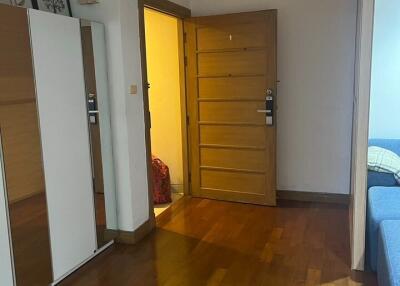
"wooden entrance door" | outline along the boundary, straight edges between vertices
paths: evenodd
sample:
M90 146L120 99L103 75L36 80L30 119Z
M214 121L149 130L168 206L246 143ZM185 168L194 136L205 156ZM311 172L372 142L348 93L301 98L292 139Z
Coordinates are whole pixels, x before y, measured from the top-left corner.
M276 76L276 48L277 10L192 18L187 19L184 24L186 39L185 47L187 59L188 121L189 119L190 147L191 191L193 196L266 205L276 205L276 117L270 105L275 106ZM272 114L265 113L267 109L272 110Z

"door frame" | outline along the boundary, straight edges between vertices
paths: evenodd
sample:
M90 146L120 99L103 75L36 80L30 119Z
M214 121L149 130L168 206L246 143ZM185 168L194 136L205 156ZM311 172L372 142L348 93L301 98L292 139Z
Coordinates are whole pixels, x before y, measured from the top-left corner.
M185 195L190 195L189 170L189 149L187 115L186 76L185 67L184 41L183 26L183 19L191 17L191 10L187 8L167 0L138 0L139 29L142 78L143 102L144 112L145 136L147 163L147 168L149 203L149 216L151 221L155 216L154 211L152 177L152 163L151 140L150 127L151 129L151 116L149 106L149 91L147 71L147 60L145 30L144 8L149 8L177 18L180 22L178 33L180 51L179 49L180 80L181 92L180 96L181 100L181 112L182 134L182 146L184 190Z
M363 271L365 262L365 242L366 220L366 212L367 196L366 192L367 186L367 164L368 142L369 117L370 99L371 76L372 56L372 49L374 18L374 8L375 0L358 0L358 16L356 45L355 82L355 88L353 114L352 164L351 173L351 187L350 220L351 266L352 270L358 270Z

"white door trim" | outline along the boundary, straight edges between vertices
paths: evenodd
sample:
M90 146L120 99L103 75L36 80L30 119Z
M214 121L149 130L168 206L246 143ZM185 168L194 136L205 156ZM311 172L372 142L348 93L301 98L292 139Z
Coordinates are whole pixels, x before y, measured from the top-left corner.
M350 218L351 230L351 243L352 269L357 270L364 270L365 254L366 208L367 168L368 132L369 126L369 116L370 96L371 74L372 50L373 33L374 9L375 0L359 0L358 7L357 55L356 58L356 67L353 126L352 161L351 196Z

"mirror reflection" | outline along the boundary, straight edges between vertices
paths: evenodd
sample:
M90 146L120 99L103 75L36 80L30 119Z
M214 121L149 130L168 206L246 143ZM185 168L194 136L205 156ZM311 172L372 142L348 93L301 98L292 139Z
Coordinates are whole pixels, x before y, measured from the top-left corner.
M115 188L115 183L113 159L110 118L110 109L108 92L106 55L104 27L103 24L81 20L81 27L83 56L88 107L93 167L93 175L95 202L96 208L96 220L98 247L100 248L114 239L117 232Z
M0 53L0 124L5 183L8 199L10 228L16 280L18 286L37 286L48 285L53 281L52 272L46 196L43 169L41 146L32 62L27 15L26 10L0 5L0 39L7 39L2 42L2 51L8 51Z

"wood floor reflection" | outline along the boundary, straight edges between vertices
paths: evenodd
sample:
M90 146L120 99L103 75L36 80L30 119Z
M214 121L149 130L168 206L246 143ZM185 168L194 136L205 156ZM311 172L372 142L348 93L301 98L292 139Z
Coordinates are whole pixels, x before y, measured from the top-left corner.
M51 262L50 246L48 224L46 200L43 193L10 205L10 217L16 277L18 286L40 286L49 285L53 280Z
M51 258L46 201L44 193L15 203L10 206L10 217L15 265L17 282L17 286L48 286L53 280L51 264ZM104 194L96 194L96 217L98 240L100 246L106 244L104 237L104 231L106 227L106 219L104 203Z
M130 286L177 285L269 285L273 286L312 285L377 285L373 274L360 274L353 278L349 267L350 261L348 211L346 207L338 205L288 202L280 202L278 207L274 208L214 201L210 200L184 198L157 218L157 229L142 241L135 246L117 245L107 251L65 281L60 285L91 286Z
M100 193L96 193L95 196L95 205L96 227L97 239L98 247L100 248L109 242L105 237L106 223L105 199L104 194Z

